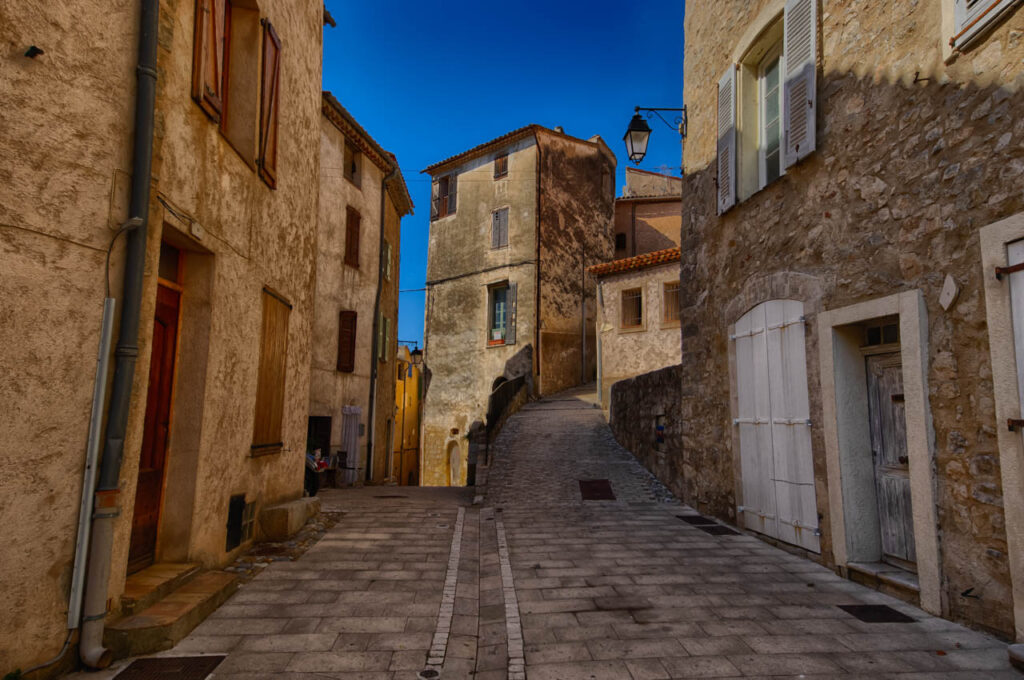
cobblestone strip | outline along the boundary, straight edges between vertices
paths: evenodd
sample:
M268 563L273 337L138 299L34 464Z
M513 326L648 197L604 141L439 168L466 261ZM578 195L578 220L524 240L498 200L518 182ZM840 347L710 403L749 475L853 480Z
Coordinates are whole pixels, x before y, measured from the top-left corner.
M526 680L525 661L522 630L519 607L514 582L509 550L504 525L500 519L496 519L497 542L503 593L504 597L508 652L508 680Z
M454 612L464 523L465 511L464 507L459 507L454 529L443 589L442 598L436 626L427 661L427 667L439 672L444 662Z

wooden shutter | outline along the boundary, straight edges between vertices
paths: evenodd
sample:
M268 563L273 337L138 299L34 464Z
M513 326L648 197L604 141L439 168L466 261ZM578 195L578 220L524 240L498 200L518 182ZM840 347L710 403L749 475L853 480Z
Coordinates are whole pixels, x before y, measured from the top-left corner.
M492 215L492 231L491 248L500 248L508 245L508 208L495 211Z
M736 203L736 101L735 67L730 64L718 84L718 130L717 163L718 179L717 196L718 214L724 213Z
M195 17L193 74L192 85L192 97L209 117L220 123L223 107L223 96L226 79L224 72L228 26L227 0L196 0Z
M508 286L507 298L506 324L505 345L516 344L517 294L517 283L511 281Z
M283 448L282 435L286 377L288 326L291 305L279 295L265 288L262 297L262 331L258 370L254 431L252 448L254 454L273 453Z
M358 268L359 266L359 252L360 226L361 216L355 209L347 206L346 217L345 264Z
M773 462L770 417L770 393L768 379L765 310L761 304L746 314L736 323L735 333L737 417L735 421L739 432L742 491L742 512L745 527L770 536L777 536L776 507L774 489L772 484Z
M280 90L279 86L280 78L281 42L270 22L264 19L263 46L263 67L261 83L260 131L258 164L261 177L270 188L276 188L278 127Z
M815 150L816 142L816 74L817 0L786 0L784 20L784 58L785 62L783 92L783 165L788 168Z
M456 213L456 208L457 176L454 174L450 174L448 180L448 190L446 215L450 215Z
M439 215L439 181L437 178L433 178L431 186L431 203L430 220L436 220Z
M357 311L344 310L339 312L339 322L337 368L341 372L353 372L355 367L356 330L357 326Z
M1007 10L1014 6L1020 0L954 0L954 34L950 39L950 45L955 48L965 48L968 42L974 37L982 32L985 26L996 20Z

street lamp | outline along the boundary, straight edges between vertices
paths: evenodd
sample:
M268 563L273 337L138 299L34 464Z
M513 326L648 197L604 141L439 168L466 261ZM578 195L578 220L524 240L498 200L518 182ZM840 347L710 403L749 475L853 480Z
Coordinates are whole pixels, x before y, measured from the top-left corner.
M676 129L684 140L687 130L687 111L685 106L678 108L661 108L635 107L635 112L628 126L623 139L626 145L628 159L638 165L645 157L651 129L639 111L646 111L646 119L652 119L655 115L671 129ZM673 125L661 115L661 111L678 112Z

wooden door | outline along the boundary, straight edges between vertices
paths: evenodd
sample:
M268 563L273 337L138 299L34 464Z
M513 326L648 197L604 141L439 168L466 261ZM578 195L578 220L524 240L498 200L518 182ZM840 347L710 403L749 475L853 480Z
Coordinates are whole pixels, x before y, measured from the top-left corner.
M898 352L867 357L867 366L871 440L883 560L911 569L917 561L913 528L901 360Z
M164 286L158 285L148 390L131 536L128 572L133 573L153 563L156 545L168 445L180 302L180 293Z

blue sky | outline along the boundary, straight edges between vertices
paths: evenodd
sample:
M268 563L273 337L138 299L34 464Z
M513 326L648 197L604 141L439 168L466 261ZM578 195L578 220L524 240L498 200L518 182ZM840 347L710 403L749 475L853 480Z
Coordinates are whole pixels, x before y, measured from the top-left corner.
M670 107L682 105L683 71L683 0L516 2L402 0L361 3L326 0L338 28L324 27L324 84L382 146L397 155L416 208L402 223L400 284L402 291L424 287L429 227L429 177L419 173L425 166L527 124L562 125L567 133L579 137L602 136L618 158L618 195L627 163L621 139L635 106ZM639 167L679 175L680 148L678 135L654 120L648 156ZM398 327L398 339L422 341L424 292L401 293Z

